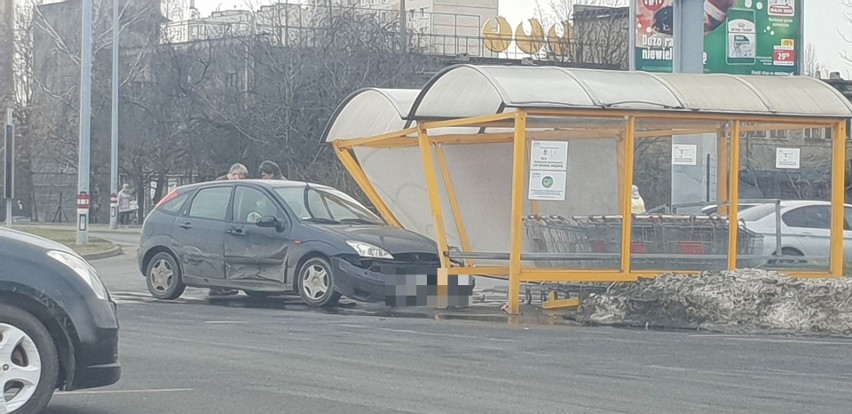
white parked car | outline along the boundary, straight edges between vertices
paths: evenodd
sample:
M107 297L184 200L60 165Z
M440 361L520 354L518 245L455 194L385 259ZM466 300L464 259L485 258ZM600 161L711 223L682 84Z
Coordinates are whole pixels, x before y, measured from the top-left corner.
M781 254L787 258L770 260L770 263L785 262L802 262L825 265L828 263L830 249L831 203L827 201L799 200L786 200L780 202L780 253L778 249L776 223L776 203L767 203L752 207L739 213L739 218L745 221L747 228L764 236L763 255L768 256ZM845 207L844 232L844 240L845 262L852 262L852 229L849 225L852 220L852 207L848 203ZM801 259L792 259L788 256L801 256Z
M702 208L701 213L708 216L718 214L719 205L713 204ZM744 202L739 204L738 203L738 208L740 215L744 211L751 208L763 204L761 203L754 203Z

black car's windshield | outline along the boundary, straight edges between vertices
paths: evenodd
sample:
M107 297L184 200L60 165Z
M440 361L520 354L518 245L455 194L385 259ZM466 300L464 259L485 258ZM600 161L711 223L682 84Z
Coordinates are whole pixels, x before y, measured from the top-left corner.
M283 187L275 190L296 215L302 220L318 223L337 224L385 224L382 220L353 198L337 190L306 186L304 187Z

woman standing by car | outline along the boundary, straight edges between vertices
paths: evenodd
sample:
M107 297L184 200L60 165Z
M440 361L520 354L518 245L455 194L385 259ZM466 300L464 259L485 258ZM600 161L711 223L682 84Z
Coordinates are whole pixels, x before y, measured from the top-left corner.
M266 160L261 163L259 167L259 174L262 179L283 180L285 179L282 174L281 170L278 164L270 160Z

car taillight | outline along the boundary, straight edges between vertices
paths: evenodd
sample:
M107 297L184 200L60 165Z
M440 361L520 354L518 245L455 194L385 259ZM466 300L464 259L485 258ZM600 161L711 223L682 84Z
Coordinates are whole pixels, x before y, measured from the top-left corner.
M155 209L160 207L166 203L172 200L178 196L178 192L177 191L173 191L164 196L160 201L155 207Z

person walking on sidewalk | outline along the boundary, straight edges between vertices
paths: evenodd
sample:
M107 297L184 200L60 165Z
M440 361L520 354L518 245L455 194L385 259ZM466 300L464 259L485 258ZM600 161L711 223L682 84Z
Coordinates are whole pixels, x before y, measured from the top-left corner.
M121 225L129 225L130 220L131 208L131 203L133 196L130 192L130 185L125 183L122 188L117 195L118 199L119 221Z

